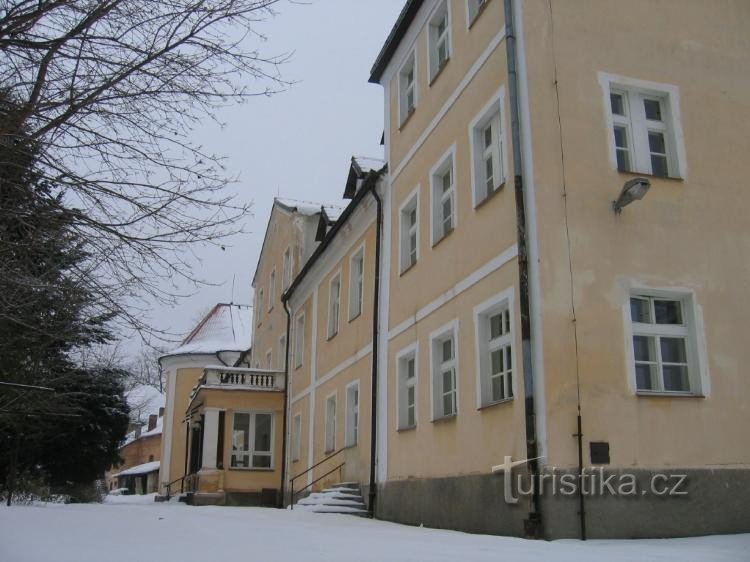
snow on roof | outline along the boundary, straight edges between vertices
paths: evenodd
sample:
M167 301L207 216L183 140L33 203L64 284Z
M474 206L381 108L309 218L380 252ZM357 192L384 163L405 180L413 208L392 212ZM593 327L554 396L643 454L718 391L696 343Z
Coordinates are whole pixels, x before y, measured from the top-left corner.
M229 304L222 303L216 305L193 330L177 348L165 354L164 357L177 355L196 354L213 354L219 351L245 351L250 348L252 332L252 321L251 306L247 305Z
M347 203L325 204L288 198L282 198L276 197L275 202L279 203L285 207L304 215L311 216L320 213L321 209L325 209L327 215L330 217L334 214L336 216L340 215Z
M382 159L372 157L362 156L353 156L353 160L356 162L359 167L363 172L374 171L378 171L382 169L385 165L385 161Z
M160 408L165 406L165 396L152 386L144 385L140 385L127 392L127 400L131 408L139 408L144 415L158 414Z
M135 475L146 474L160 470L160 461L153 461L138 465L130 468L111 476L116 477Z

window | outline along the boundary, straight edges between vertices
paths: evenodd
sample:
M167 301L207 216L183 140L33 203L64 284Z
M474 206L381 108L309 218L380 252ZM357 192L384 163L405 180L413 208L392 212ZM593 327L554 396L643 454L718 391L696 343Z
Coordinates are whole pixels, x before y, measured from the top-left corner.
M346 386L346 421L345 446L353 446L357 444L358 440L359 408L359 382L356 381Z
M700 381L698 373L693 315L689 297L677 296L656 296L645 294L632 294L629 300L633 339L633 358L636 388L637 392L676 393L689 393L696 394L700 392Z
M289 288L291 281L292 266L291 261L291 249L287 248L283 255L282 283L282 290L285 291Z
M432 240L433 246L455 229L455 199L454 170L454 147L449 152L433 170L431 174L432 208Z
M513 355L512 310L510 305L512 297L512 292L508 291L480 305L474 310L476 327L478 359L479 407L485 406L513 398Z
M468 25L471 26L475 20L481 13L487 4L489 0L467 0L467 13Z
M447 63L450 57L451 52L450 33L450 17L447 0L443 0L438 7L430 19L428 36L429 48L430 81L432 81Z
M287 352L286 345L287 347L286 335L282 335L279 339L279 370L285 371L287 366Z
M610 139L612 158L618 170L622 171L648 174L665 177L680 177L684 166L684 147L678 133L681 131L677 109L677 89L673 86L649 83L621 77L610 76L600 73L600 80L606 96L607 116L611 126Z
M272 350L268 350L266 354L266 368L270 371L273 367L272 358Z
M257 317L257 324L260 325L262 321L262 310L264 299L264 292L261 287L258 294L258 298L255 306Z
M330 396L326 399L325 418L325 453L330 453L335 451L336 417L336 394Z
M300 314L297 318L295 323L294 338L294 354L295 368L301 367L303 363L304 351L304 341L305 319L304 314Z
M350 322L361 314L363 305L364 259L364 247L362 247L350 258L349 300L349 309L348 316Z
M329 289L328 323L328 339L332 338L338 333L339 323L340 299L340 287L341 289L340 273L337 273L330 282Z
M419 187L417 187L413 193L402 206L400 212L400 272L402 273L415 265L418 259L418 217L419 213L418 196Z
M437 336L431 337L432 353L433 419L457 415L457 397L456 374L457 361L456 352L456 328L453 326Z
M291 458L293 462L299 461L300 457L301 441L301 414L296 414L293 419L292 427L291 448Z
M399 73L399 80L398 84L399 88L399 123L403 124L415 109L417 92L416 87L416 57L413 50L407 58L402 67Z
M504 93L501 89L489 103L471 123L469 132L472 156L472 171L473 199L475 207L499 189L504 182L503 137L501 114Z
M273 465L272 450L273 414L266 412L234 412L232 443L231 468L271 469Z
M415 345L398 356L397 361L397 373L398 379L397 383L398 393L398 421L397 425L398 429L408 429L416 426L416 402L417 372L416 345Z
M274 305L275 291L276 293L275 287L276 275L275 268L270 274L269 283L268 306L268 311L272 310Z

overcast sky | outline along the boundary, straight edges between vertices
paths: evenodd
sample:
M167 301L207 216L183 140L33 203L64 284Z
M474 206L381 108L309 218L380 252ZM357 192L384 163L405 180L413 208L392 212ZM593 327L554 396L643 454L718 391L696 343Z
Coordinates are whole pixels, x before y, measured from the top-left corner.
M226 155L229 173L241 176L239 184L231 188L241 200L253 203L253 213L246 221L247 234L229 240L225 252L218 248L196 249L200 261L196 271L217 286L203 287L176 307L155 307L151 321L159 328L183 334L189 331L198 319L217 302L252 303L251 281L274 196L318 202L340 201L351 155L384 156L380 141L383 128L383 89L368 82L369 71L405 0L311 0L304 3L281 2L277 17L262 24L259 30L269 38L261 48L263 54L293 53L292 59L282 67L283 79L296 82L288 91L269 97L257 97L240 106L223 111L219 118L227 125L223 130L211 124L195 134L207 151ZM132 353L139 347L134 338L120 349L126 354Z

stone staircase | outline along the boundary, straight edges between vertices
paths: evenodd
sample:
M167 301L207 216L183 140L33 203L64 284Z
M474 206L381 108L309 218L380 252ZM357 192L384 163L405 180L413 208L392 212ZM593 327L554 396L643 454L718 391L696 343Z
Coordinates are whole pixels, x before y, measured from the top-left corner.
M331 487L318 492L314 492L297 502L294 506L295 510L315 512L316 513L328 513L349 514L364 517L368 516L368 512L363 500L359 484L355 482L344 482L335 484Z

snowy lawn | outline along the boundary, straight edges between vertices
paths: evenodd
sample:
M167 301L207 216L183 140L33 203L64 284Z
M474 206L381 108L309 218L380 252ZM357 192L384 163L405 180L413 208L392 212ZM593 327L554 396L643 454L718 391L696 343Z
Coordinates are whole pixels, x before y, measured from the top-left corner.
M723 561L750 560L750 535L719 536L687 539L626 541L534 541L411 527L349 516L254 508L191 507L179 503L155 504L151 496L111 496L104 505L52 505L0 507L0 559L4 562L204 562L208 560L306 561L479 561L490 560L583 562L590 561Z

